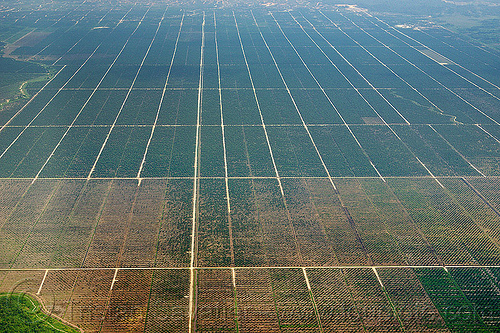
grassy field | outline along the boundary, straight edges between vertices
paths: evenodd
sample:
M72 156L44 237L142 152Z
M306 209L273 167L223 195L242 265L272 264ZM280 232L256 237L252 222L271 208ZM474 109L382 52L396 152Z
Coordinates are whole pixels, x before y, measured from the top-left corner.
M80 330L61 322L45 313L42 309L39 302L31 296L23 294L2 294L0 297L0 328L5 331L14 332L26 332L30 331L43 332L52 332L56 331L71 332L80 332Z

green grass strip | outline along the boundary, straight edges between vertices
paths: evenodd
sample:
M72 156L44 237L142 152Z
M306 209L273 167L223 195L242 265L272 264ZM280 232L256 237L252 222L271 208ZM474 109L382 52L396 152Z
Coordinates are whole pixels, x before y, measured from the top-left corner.
M35 332L39 333L52 332L81 332L76 328L68 325L52 317L44 311L41 304L38 300L31 296L23 293L19 294L0 294L0 331L13 333L18 332Z

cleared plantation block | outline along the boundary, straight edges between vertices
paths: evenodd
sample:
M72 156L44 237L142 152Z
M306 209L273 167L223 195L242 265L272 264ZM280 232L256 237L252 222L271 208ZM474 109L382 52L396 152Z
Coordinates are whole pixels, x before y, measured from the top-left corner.
M105 59L104 63L111 63L116 56L125 44L127 40L131 37L135 29L138 28L138 22L146 12L147 8L143 6L140 10L134 9L127 13L124 7L125 12L117 15L115 23L107 23L112 27L120 23L120 29L113 29L109 34L96 53L95 58L101 60L103 63L103 58ZM126 16L122 15L126 14Z
M377 61L358 45L355 46L351 45L350 46L338 45L336 47L341 54L352 63L362 65L372 66L379 65ZM347 28L345 31L350 37L359 42L364 46L369 46L378 43L374 40L360 31L354 30ZM343 21L344 19L340 18L336 18L337 21ZM360 70L362 73L364 71Z
M145 332L184 332L188 329L189 277L189 270L167 269L169 270L153 270L151 287L145 289L149 291L149 298L147 306L146 323L144 328Z
M449 329L454 332L488 332L490 331L484 322L477 314L475 310L475 305L470 302L465 296L463 292L450 274L442 268L420 268L414 271L426 292L444 320Z
M121 7L116 10L112 11L105 16L101 23L108 24L117 23L130 8L125 7ZM127 18L131 18L133 14L131 13L136 10L132 9L126 16ZM125 13L123 12L125 9ZM100 29L95 29L98 30Z
M26 193L19 201L15 208L1 227L0 232L0 242L3 246L0 249L0 267L7 268L13 264L17 254L22 248L24 242L25 242L30 231L37 222L43 212L50 201L52 196L59 186L60 182L52 180L39 180L31 185Z
M117 124L122 125L152 125L154 124L159 102L160 102L162 92L159 90L133 90L129 96L123 108L117 121Z
M170 72L169 83L169 88L197 89L199 82L199 59L197 65L191 64L193 65L177 64L174 62ZM198 42L197 50L193 49L192 51L196 52L199 56L200 52L199 49L202 42ZM181 59L182 59L179 51L179 55L175 57ZM178 49L182 47L180 45Z
M83 55L81 61L77 66L73 66L72 71L67 76L64 81L60 79L58 83L57 88L65 84L67 79L69 79L76 71L76 73L66 85L65 88L78 89L84 89L91 90L95 88L104 75L119 51L119 50L123 44L121 45L110 45L110 52L111 53L107 53L102 44L97 51L81 69L80 67L97 46L96 44L90 51L89 54ZM126 34L130 34L133 29L127 32L123 32ZM96 59L99 54L102 58L100 60ZM126 43L123 39L122 43ZM116 50L111 50L113 47Z
M311 291L315 301L323 330L325 332L358 332L364 330L359 311L355 306L352 294L348 288L344 274L341 269L306 269L311 287Z
M231 47L233 43L237 45L239 42L236 28L233 16L229 11L215 11L215 18L217 22L217 38L219 46L219 60L222 65L228 65L228 67L232 67L236 65L244 65L244 61L242 56L241 49L237 47L235 48Z
M375 265L401 265L405 263L405 259L402 253L396 238L389 226L387 224L389 217L384 216L384 212L379 211L373 204L361 185L358 180L353 180L345 179L336 181L343 203L353 220L353 225L363 242L367 252L367 256L372 260Z
M461 52L453 52L453 57L460 57L460 60L456 62L462 64L462 66L486 79L496 85L500 82L491 68L499 68L499 67L486 51L476 46L466 46L460 39L453 36L456 40L452 42L458 42L460 45ZM462 68L454 64L449 64L447 67L451 68L452 70L465 77L479 86L497 96L498 96L498 92L497 88L493 86L469 72L464 68ZM482 59L479 63L476 59Z
M231 264L230 231L228 216L228 210L226 202L226 195L224 181L219 179L201 179L199 193L199 210L197 222L197 266L228 266Z
M495 119L498 118L498 112L499 100L497 99L500 95L497 88L479 78L456 65L450 65L449 68L473 82L483 89L470 85L466 88L453 90L463 97ZM482 73L481 72L481 78L487 76ZM473 72L477 73L477 69L472 69ZM485 92L481 89L487 90ZM485 70L484 66L482 70Z
M2 272L0 283L0 292L5 293L28 293L35 294L38 290L41 282L43 278L45 272L41 270L9 270L11 271Z
M190 258L191 227L193 190L193 180L170 180L165 190L165 198L160 222L156 239L157 245L154 263L155 267L185 267L189 266Z
M78 177L82 178L87 177L109 130L109 127L72 127L68 133L54 153L50 158L39 176L43 178L56 178L60 177L65 178Z
M500 213L492 209L493 206L490 203L472 184L465 179L443 179L442 184L449 190L452 197L466 210L469 215L483 232L486 233L493 243L500 247Z
M152 283L150 288L144 288L149 292L149 296L146 319L145 332L186 332L188 325L188 305L189 283L189 270L153 270Z
M82 111L75 123L75 125L112 125L128 92L124 90L100 90L102 89L96 91Z
M128 20L129 19L133 21L131 22L138 21L143 17L145 16L147 9L148 11L149 6L145 4L141 4L140 6L134 8L133 7L131 11L127 16ZM151 11L150 13L147 15L151 15Z
M149 53L144 63L145 66L166 66L170 63L177 35L178 34L182 17L182 12L175 10L167 10L165 17L161 23L156 38L153 43ZM140 83L142 84L151 83L150 78L152 73L143 67L136 82L136 86ZM163 16L162 10L158 11L154 11L160 16ZM155 85L150 84L146 87L151 87ZM162 80L164 80L163 76Z
M224 130L225 132L228 174L231 177L272 177L276 176L268 146L266 140L264 129L260 126L226 126Z
M180 69L184 66L188 66L193 68L199 75L200 54L200 50L202 42L202 24L203 16L202 12L198 12L190 17L186 15L178 46L176 58L173 65L176 66ZM185 78L189 79L189 70L186 76L179 72L179 78L183 79ZM190 82L188 79L185 83Z
M297 81L297 77L292 73L299 73L306 69L300 66L301 62L299 58L293 50L293 49L283 36L276 25L272 20L271 16L265 15L270 20L266 23L267 27L258 27L262 33L269 46L271 51L274 56L277 63L281 70L286 82L294 80ZM295 82L295 83L290 82L294 87L300 86L300 83ZM296 67L300 71L295 71L292 67ZM257 22L261 19L256 14ZM288 77L287 72L293 75Z
M435 176L475 175L476 176L480 174L471 167L463 157L447 144L437 133L433 131L431 127L423 125L400 126L396 125L392 128Z
M192 126L187 127L175 126L170 127L156 127L155 132L150 143L143 168L140 176L147 177L190 177L193 173L194 156L195 136L196 128Z
M6 277L9 272L8 270L1 270L0 273L0 287L2 286L4 278ZM0 292L2 293L6 292L3 287L2 289L1 287Z
M2 154L11 144L21 132L24 129L20 127L6 127L1 131L0 132L0 154Z
M304 33L299 28L292 30L283 29L287 35L287 37L291 40L298 52L306 63L307 63L310 70L312 71L311 66L322 65L326 66L331 65L326 57L322 54L321 50L314 45L309 39L308 37L304 35L300 36L300 42L296 42L299 38L295 37ZM292 14L298 22L301 22L302 26L309 34L313 39L313 41L316 36L311 32L310 26L307 26L307 24L302 17L297 17L297 14ZM314 41L319 44L317 45L322 45L321 41L318 39ZM273 16L277 17L276 12ZM315 73L312 74L316 77ZM286 15L291 15L287 13Z
M111 181L94 180L86 183L72 209L71 213L60 227L54 238L47 241L51 246L54 251L48 257L47 267L79 267L84 260L88 246L91 241L93 231L96 224L99 220L100 214L110 187Z
M261 123L259 112L252 89L224 89L222 92L222 103L223 107L224 123L228 125L256 125Z
M282 127L267 127L270 142L272 147L277 168L280 176L303 177L307 176L318 177L323 177L327 175L324 168L311 140L306 131L302 126L284 126Z
M266 240L263 232L262 223L260 219L259 208L255 201L255 190L253 180L234 179L230 179L229 184L231 211L231 218L233 239L233 243L235 258L235 266L266 266L268 262L266 255L266 249L264 245Z
M151 17L150 13L159 12L158 9L147 13L137 30L131 36L129 42L119 57L114 68L118 68L122 66L140 65L146 54L148 48L151 44L155 35L161 17L155 18Z
M457 61L464 62L468 65L471 63L477 63L477 59L470 52L468 57L466 53L462 53L467 49L475 48L472 43L466 45L463 40L459 40L451 31L447 31L439 26L435 27L430 27L424 32L407 29L402 31L406 31L406 35L426 45L436 51L433 52L421 46L420 49L423 53L428 55L432 59L436 59L439 55L437 52L453 57L449 58ZM464 49L462 50L453 50L453 46L460 46ZM447 39L448 44L443 42L443 36ZM402 36L404 40L408 40L408 37ZM400 29L396 30L400 32ZM446 65L450 66L451 64Z
M456 121L466 124L492 124L491 120L480 113L471 106L454 95L450 92L444 89L429 89L421 88L423 89L416 88L422 91L420 92L436 104L444 113L452 115L456 117Z
M137 64L133 64L125 65L124 64L120 65L116 63L107 74L100 86L100 88L117 88L128 89L132 85L134 77L139 69L140 60ZM130 47L130 43L126 46Z
M219 39L219 60L221 63L220 69L221 79L221 86L224 88L250 88L251 84L246 65L244 63L243 56L240 50L237 46L239 42L235 40L230 42L232 44L225 44L225 48ZM231 60L235 62L239 62L239 64L227 65L221 65L224 63L224 59L221 56L224 48L230 50L233 54Z
M420 71L420 70L409 63L405 62L406 63L395 65L391 65L390 68L392 70L409 84L428 98L433 101L435 101L428 96L424 90L428 89L431 90L443 88L439 83L435 81ZM391 49L398 53L403 57L417 66L424 67L429 64L429 59L411 48L406 47L398 48ZM421 64L423 58L425 64ZM383 62L384 62L384 59L379 59Z
M123 252L123 247L133 221L134 204L140 189L137 185L137 180L114 180L107 196L105 205L102 210L98 223L95 225L90 243L82 266L85 267L118 267Z
M164 99L159 113L158 124L165 125L195 125L197 120L197 99L198 94L196 89L178 89L180 90L167 89L165 93Z
M148 308L146 317L145 332L184 332L188 329L189 283L189 270L170 269L164 270L154 270L153 272L151 285L149 289L149 295Z
M180 64L199 65L200 61L200 55L202 22L203 16L201 12L190 15L185 15L184 20L183 27L179 41L178 50L178 57L176 57L176 63Z
M415 222L408 213L387 183L379 179L359 179L357 191L362 192L358 195L364 200L359 200L358 204L365 202L372 206L372 210L376 212L378 216L377 221L381 224L379 230L386 228L390 235L394 245L404 262L411 265L435 265L439 263L433 248L423 234ZM373 238L369 236L370 242L373 242Z
M365 119L371 119L377 117L376 113L371 108L354 89L326 89L325 91L333 103L344 120L348 124L365 124Z
M271 48L280 68L282 74L285 81L290 89L298 88L299 89L305 89L316 88L319 87L305 67L298 62L289 64L286 59L281 61L283 55L295 55L293 48L283 47L279 49L282 52L275 52L276 48Z
M216 91L218 87L218 74L216 63L215 49L215 45L211 43L210 39L214 40L213 39L213 33L209 33L205 32L205 42L204 54L203 77L203 88L212 90L212 89ZM208 29L205 26L205 31Z
M70 125L77 115L92 92L90 90L74 91L65 91L63 90L47 106L40 114L33 123L33 125L43 126L52 125Z
M38 139L36 143L31 146L28 152L19 163L11 176L16 178L29 177L35 177L59 141L63 134L66 128L49 127L44 129L43 134Z
M427 172L423 167L405 146L397 138L387 127L379 125L368 125L366 126L352 126L352 130L371 159L377 168L383 176L428 176Z
M484 175L491 176L496 176L500 175L500 142L489 136L476 126L442 125L433 127L452 145L473 165L481 171Z
M294 234L295 232L291 222L288 218L287 211L283 201L277 180L273 179L254 179L253 184L252 199L255 203L264 238L264 249L268 265L273 266L296 266L301 265L302 260L300 256L300 244L297 244Z
M307 287L303 273L301 269L270 269L273 294L281 331L286 332L319 332L319 322L315 310L315 304L313 304L311 296Z
M217 11L215 13L216 20L218 24L217 29L217 38L219 46L219 60L222 65L229 65L226 67L245 66L241 50L239 47L230 47L235 44L238 45L239 43L237 32L234 20L231 12ZM231 77L235 77L233 74Z
M112 131L92 174L91 177L95 178L118 177L135 177L140 167L142 159L142 154L144 153L151 128L150 127L135 126L131 127L115 127Z
M168 8L165 17L161 24L158 34L146 59L144 65L168 66L171 58L182 18L182 11L179 9L172 9ZM146 80L151 76L145 75ZM136 83L140 82L138 77ZM186 21L188 20L185 16Z
M46 87L38 96L37 99L44 94L52 94L49 98L53 96L60 87L76 72L78 68L85 60L95 48L99 43L92 45L89 39L85 38L74 49L79 47L88 47L90 51L88 54L79 54L78 57L80 57L84 60L79 60L75 61L75 59L70 60L69 58L76 55L68 53L65 58L61 59L66 61L66 67L62 68L58 75L54 77L50 83ZM83 68L78 72L80 73L87 67L81 67ZM96 29L97 31L102 29Z
M305 183L310 192L310 204L314 209L313 216L318 222L325 235L325 239L332 252L330 255L336 259L340 265L365 265L369 262L364 250L363 245L358 238L355 227L351 222L351 218L345 207L343 207L330 182L326 179L306 179Z
M218 89L203 89L202 96L203 96L202 101L203 101L201 115L202 113L201 122L202 125L221 125L221 114L219 97L219 93Z
M239 332L281 332L279 317L272 285L272 277L269 269L236 269L236 290L238 309L238 328Z
M496 178L467 178L467 180L488 202L492 207L498 211L500 211L500 199L498 195L498 189L500 185L500 179Z
M151 59L153 54L161 52L161 56L170 59L172 55L173 51L173 46L169 46L169 50L163 50L159 51L158 49L151 48L145 63L141 69L137 78L134 84L134 88L141 89L155 89L160 90L164 88L167 73L168 73L169 64L151 64L147 65L149 59ZM158 61L163 63L164 58ZM160 41L156 40L154 45ZM173 42L175 43L175 38ZM166 54L168 51L168 55Z
M251 63L251 61L247 55L247 60L249 63L250 72L252 77L255 88L259 91L264 91L270 88L278 89L280 90L285 88L282 80L272 60L269 56L268 51L265 47L253 48L250 43L249 45L243 41L243 46L245 53L255 51L257 55L256 63ZM270 59L269 63L260 63L258 59L261 55L265 57ZM260 35L256 35L255 37L260 39ZM238 22L239 20L238 16L237 18Z
M330 103L321 90L317 89L291 89L292 95L307 124L341 124L342 121L335 109Z
M61 180L57 189L52 195L51 200L44 210L44 211L32 228L26 235L27 237L22 249L18 254L15 263L12 265L17 268L45 268L49 267L53 260L57 262L60 257L63 257L67 253L65 247L58 247L59 239L66 236L64 231L68 231L67 225L70 216L85 183L85 180Z
M437 255L448 265L475 264L494 265L498 264L500 250L459 204L442 188L434 180L428 179L409 180L397 179L389 179L388 182L394 192L434 249Z
M475 87L471 84L464 79L447 69L446 66L440 65L443 63L449 64L449 60L444 56L438 53L433 50L429 50L425 48L420 52L422 52L436 62L428 65L422 66L424 71L435 78L445 86L449 88L455 90L460 89L470 89Z
M323 224L319 217L319 212L316 207L313 200L312 188L309 183L304 179L283 179L282 184L291 218L297 237L297 241L300 245L303 262L305 266L331 266L338 265L338 260L335 255L334 249L335 247L331 242L327 234Z
M215 67L216 59L215 34L215 26L216 16L214 12L208 12L205 14L209 14L205 17L204 26L204 53L203 58L204 63ZM217 80L216 78L215 83L216 85ZM205 87L209 87L206 84Z
M302 30L302 28L306 31L311 31L310 26L303 18L302 13L289 11L291 12L276 12L272 14L277 21L287 37L297 50L306 63L315 64L327 64L328 60L324 57L319 49L314 45L306 34ZM295 20L297 20L302 27L296 24Z
M281 27L285 34L291 42L296 48L309 46L311 42L304 34L294 21L290 13L286 12L280 13L282 12L277 12L276 14L272 13L274 18L279 24L278 28Z
M353 18L357 21L364 25L372 28L372 33L379 38L383 38L384 44L396 46L399 48L408 48L412 46L422 49L422 45L418 42L425 42L426 45L435 46L428 43L428 40L423 40L419 35L423 34L412 29L408 29L399 27L393 27L396 28L390 32L395 36L388 35L384 30L387 30L387 25L373 17L364 17L359 19ZM417 64L427 64L432 63L432 59L419 52L416 50L412 50L415 55L418 55L420 60L416 59ZM432 31L435 27L430 27L425 31ZM413 36L413 39L408 38ZM404 36L400 33L406 34Z
M70 300L73 294L74 287L81 272L74 270L52 270L47 272L46 277L39 295L42 298L44 307L51 313L61 318L71 309L71 304Z
M490 134L485 133L489 136L493 138L493 140L498 141L496 142L500 141L500 130L498 126L496 125L479 125L483 128L483 132L485 131L489 133Z
M357 311L361 317L362 323L366 331L373 332L401 332L402 330L391 305L388 300L387 295L382 289L373 270L368 268L366 269L353 269L343 269L342 271L345 276L346 282L353 299Z
M119 261L121 267L154 267L154 261L157 253L158 237L165 199L166 189L169 184L169 180L154 180L144 179L141 183L133 209L131 220L132 222L129 226L121 250Z
M317 22L322 22L323 24L321 25L323 32L327 38L327 39L335 41L335 45L351 46L355 45L353 41L348 38L336 27L330 23L327 19L322 16L312 16L310 12L304 12L304 16L308 19L314 24ZM341 26L344 27L344 20L340 18L337 13L328 11L325 15L335 21ZM294 17L299 16L294 13Z
M483 321L492 330L496 331L500 322L500 296L498 278L490 268L450 268L449 271L456 283L473 306L473 316Z
M350 176L367 177L376 177L378 176L374 168L370 165L369 160L345 126L310 126L309 129L315 143L322 157L324 162L332 177L346 177Z
M201 177L224 177L224 155L222 137L222 132L220 126L203 126L199 137L200 143L200 162L199 171Z
M372 45L364 45L367 50L380 60L390 67L393 65L402 65L407 64L404 60L395 53L390 50L392 49L397 50L398 53L403 53L407 51L404 49L410 49L410 47L406 45L401 41L396 38L389 35L380 29L370 29L370 33L376 38L383 38L383 43L390 47L391 49L387 48L380 44L376 40L372 39Z
M368 83L354 68L343 59L341 60L339 59L337 63L335 63L336 67L329 65L329 71L338 71L342 75L343 79L349 81L349 87L352 88L353 86L359 89L371 88ZM330 53L334 53L333 57L329 55L330 59L334 59L339 57L338 53L333 50L329 50L324 48L325 53L329 54Z
M24 193L30 185L31 181L29 180L18 180L0 179L0 193L3 193L0 197L0 230L7 221L9 217L14 211L22 198Z
M392 106L381 96L380 91L384 89L379 89L376 91L372 89L362 89L361 93L371 106L376 110L379 115L386 123L391 124L403 124L407 123L407 119L401 113L401 116L399 110Z
M50 154L53 149L65 131L65 128L51 127L29 127L9 149L8 149L0 160L0 176L4 178L13 177L34 177Z
M33 120L36 116L47 104L54 96L53 103L57 96L55 98L54 95L56 95L56 91L52 91L45 89L38 94L31 102L25 105L23 110L14 118L12 120L8 125L21 126L25 126ZM12 115L13 114L2 112L0 117L2 125L6 123L11 119ZM71 96L71 92L64 92L66 96ZM65 101L62 99L61 103Z
M383 65L378 63L376 64L366 64L360 63L356 60L350 58L350 56L345 54L345 50L350 49L355 50L355 53L361 52L365 53L365 51L360 49L354 48L346 48L343 50L339 50L354 66L363 76L366 80L372 84L376 88L406 88L407 86L405 82L404 82ZM368 55L370 58L372 57Z
M204 332L237 332L237 307L233 285L231 270L225 270L206 269L202 270L197 270L196 275L197 280L196 283L197 288L196 293L195 331Z
M415 91L409 88L405 89L399 88L392 88L390 89L382 89L378 91L412 124L425 124L430 123L434 124L447 123L452 123L452 115L443 113Z
M241 37L248 63L251 65L253 76L253 69L256 68L261 71L264 69L259 64L274 66L272 59L258 32L254 31L255 29L247 24L241 23L246 20L249 22L253 20L250 15L239 13L235 13L238 24ZM274 76L278 76L276 81L279 82L279 73L269 73ZM257 74L256 79L262 79ZM242 16L246 16L243 20Z
M143 332L145 328L146 318L150 294L150 287L152 283L153 270L119 270L116 276L116 280L110 292L110 298L102 325L101 332L108 332L125 331L130 332Z
M257 95L264 121L266 125L274 124L278 124L282 125L287 124L298 124L302 123L288 92L284 89L262 90L257 90Z
M348 67L341 72L330 63L324 64L311 64L307 61L308 66L314 76L319 83L322 88L331 90L336 89L341 89L352 88L352 87L348 80L352 80L352 77L343 77L348 72L355 75L353 79L358 79L358 75L354 72ZM343 63L343 61L334 50L328 50L329 46L322 46L322 48L331 60L337 65L340 63L334 61L336 60ZM320 41L318 38L316 42ZM301 55L304 53L302 51ZM308 33L311 35L311 32Z
M420 282L412 269L408 268L378 268L377 271L387 293L391 299L393 304L406 332L449 332L443 319L422 286Z

